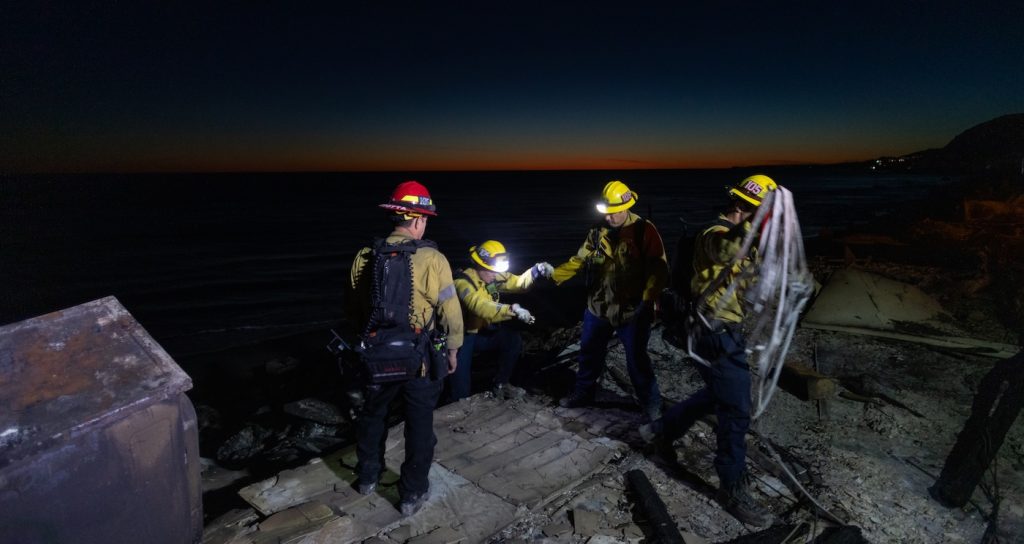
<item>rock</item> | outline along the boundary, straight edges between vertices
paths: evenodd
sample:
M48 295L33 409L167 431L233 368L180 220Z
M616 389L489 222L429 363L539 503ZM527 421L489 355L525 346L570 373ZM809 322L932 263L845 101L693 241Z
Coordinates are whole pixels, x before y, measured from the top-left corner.
M264 365L267 375L272 376L280 376L288 373L298 368L300 362L297 358L290 356L269 360Z
M307 420L325 425L340 425L346 422L343 412L336 405L314 398L308 398L286 404L282 407L285 413Z
M224 442L217 450L217 460L224 465L230 467L244 466L247 462L263 452L269 439L275 435L273 431L254 424L249 424Z

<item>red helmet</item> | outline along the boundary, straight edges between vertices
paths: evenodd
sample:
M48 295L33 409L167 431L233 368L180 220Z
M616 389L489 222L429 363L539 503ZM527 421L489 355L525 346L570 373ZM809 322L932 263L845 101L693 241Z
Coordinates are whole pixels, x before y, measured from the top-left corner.
M399 214L405 215L409 218L416 217L423 215L436 216L436 209L425 186L416 181L406 181L396 187L391 196L389 202L378 205L381 207Z

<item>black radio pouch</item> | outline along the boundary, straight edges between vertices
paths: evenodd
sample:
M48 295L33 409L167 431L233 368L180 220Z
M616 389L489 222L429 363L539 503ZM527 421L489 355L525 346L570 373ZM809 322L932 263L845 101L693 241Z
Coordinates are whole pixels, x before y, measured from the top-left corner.
M428 355L430 378L435 381L442 379L448 375L447 336L444 332L438 329L434 329L427 334L422 335L427 339L426 348Z
M372 384L380 384L407 380L422 374L425 369L422 343L426 335L409 330L380 329L366 338L355 350L359 354L365 378Z

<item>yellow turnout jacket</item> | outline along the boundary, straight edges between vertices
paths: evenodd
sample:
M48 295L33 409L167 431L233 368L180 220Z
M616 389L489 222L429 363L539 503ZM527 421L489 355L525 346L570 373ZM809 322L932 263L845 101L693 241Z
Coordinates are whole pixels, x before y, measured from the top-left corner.
M590 230L585 241L576 254L567 261L555 268L552 278L558 285L575 276L582 268L589 266L588 308L594 315L608 319L613 326L618 326L631 320L642 301L655 302L668 280L668 266L663 243L659 233L652 223L631 212L622 226L615 230L608 227L596 227Z
M719 224L709 226L696 237L693 264L695 273L691 281L691 291L695 300L703 296L713 282L718 286L705 295L702 301L698 301L702 310L710 318L732 323L742 322L744 314L741 298L748 285L742 284L727 299L723 299L733 278L749 266L753 266L755 259L755 248L751 248L750 253L727 271L721 280L715 280L740 252L745 237L752 227L749 220L730 228ZM720 215L719 220L728 221L724 215Z
M465 269L455 276L455 288L462 306L466 333L475 333L491 324L508 320L515 317L510 304L500 303L500 292L513 293L528 291L535 279L529 270L519 275L507 273L497 273L495 281L489 286L482 281L476 269Z

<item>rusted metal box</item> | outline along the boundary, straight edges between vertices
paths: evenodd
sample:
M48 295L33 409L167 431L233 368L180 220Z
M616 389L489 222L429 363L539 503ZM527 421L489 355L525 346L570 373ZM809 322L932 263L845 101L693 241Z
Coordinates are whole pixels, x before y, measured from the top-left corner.
M0 328L0 543L184 543L201 541L202 519L199 452L195 410L184 393L191 387L191 380L115 298L109 297Z

